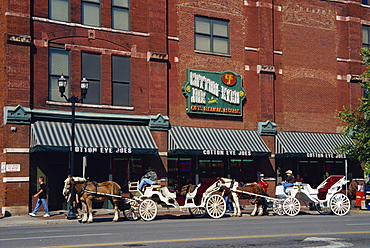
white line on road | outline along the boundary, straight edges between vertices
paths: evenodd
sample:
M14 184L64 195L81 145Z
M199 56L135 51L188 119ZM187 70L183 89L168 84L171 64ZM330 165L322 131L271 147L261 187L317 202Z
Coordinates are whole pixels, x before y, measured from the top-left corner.
M53 236L49 236L31 237L16 238L0 239L0 243L2 241L8 241L23 240L40 239L60 238L71 237L79 237L84 236L82 237L91 236L100 236L111 235L111 233L99 233L97 234L89 234L71 235Z

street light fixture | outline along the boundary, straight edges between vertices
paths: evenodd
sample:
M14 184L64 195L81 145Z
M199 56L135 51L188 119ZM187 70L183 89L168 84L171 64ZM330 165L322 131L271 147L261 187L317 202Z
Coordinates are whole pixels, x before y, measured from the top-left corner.
M71 108L72 112L71 119L71 137L70 160L70 175L73 176L74 174L74 166L75 144L75 104L77 103L81 103L84 98L85 100L89 85L89 83L84 76L80 83L81 93L81 98L75 97L73 93L71 97L67 97L64 93L67 85L67 81L62 74L61 76L58 80L58 84L60 95L60 96L65 98L67 102L71 103ZM75 200L75 193L72 193L69 203L70 203L69 210L73 210L73 203ZM74 212L74 211L69 211L69 213L67 217L67 219L73 219L77 218Z

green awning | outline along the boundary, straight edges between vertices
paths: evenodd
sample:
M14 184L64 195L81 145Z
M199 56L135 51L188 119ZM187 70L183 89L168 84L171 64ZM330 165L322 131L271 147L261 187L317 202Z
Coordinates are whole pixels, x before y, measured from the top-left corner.
M149 154L158 154L158 149L147 126L114 125L102 124L80 123L76 123L75 128L76 135L75 138L75 151L82 153L106 153ZM61 122L37 121L31 125L31 133L30 150L31 152L42 151L53 151L66 152L70 151L71 141L71 123Z
M336 148L346 144L353 144L353 141L348 137L343 134L331 133L316 133L294 132L279 132L276 137L276 157L286 157L329 158L346 158L346 154L341 154L335 150Z
M186 127L174 126L169 131L169 148L168 155L200 155L223 156L269 156L271 153L269 149L256 131L244 130L220 129L208 128Z

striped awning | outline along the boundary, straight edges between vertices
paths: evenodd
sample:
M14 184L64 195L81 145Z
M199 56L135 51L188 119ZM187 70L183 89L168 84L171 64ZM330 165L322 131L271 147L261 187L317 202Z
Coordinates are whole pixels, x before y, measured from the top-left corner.
M276 137L276 157L301 157L324 158L344 158L347 156L344 154L340 154L340 152L335 149L343 145L348 144L353 144L353 141L348 137L343 134L327 133L316 133L294 132L279 132Z
M114 125L102 124L80 123L75 123L75 151L83 153L111 153L146 154L158 154L158 149L147 126ZM66 152L70 151L71 141L71 123L58 122L38 121L31 125L31 140L30 142L31 152L40 151L59 151Z
M187 127L173 126L169 131L169 148L168 155L188 155L237 156L267 156L271 154L269 149L256 131L243 130L221 129L205 128Z

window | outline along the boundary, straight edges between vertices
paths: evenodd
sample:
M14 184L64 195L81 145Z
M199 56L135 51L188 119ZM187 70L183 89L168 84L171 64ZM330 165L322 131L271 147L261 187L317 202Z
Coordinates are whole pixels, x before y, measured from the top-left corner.
M370 48L370 26L363 25L362 28L362 47L367 49Z
M82 3L82 24L94 26L101 26L101 20L100 15L101 17L100 10L100 0L83 0Z
M83 103L92 104L101 104L101 58L99 54L83 53L82 54L82 77L86 77L86 78L89 82L89 88L86 97L87 98L83 100Z
M112 75L113 105L120 106L130 106L130 58L126 57L116 56L112 56Z
M195 17L195 50L208 52L225 54L229 54L229 21L204 17L199 17Z
M112 28L122 30L129 30L129 0L112 0Z
M362 0L362 4L366 5L370 5L370 0Z
M49 0L49 18L55 20L64 21L68 22L70 20L69 1L70 0Z
M70 63L69 52L61 49L49 48L49 100L54 101L65 101L65 99L60 96L58 84L58 78L62 75L67 79L68 83L66 88L65 95L69 96L70 88L70 83L69 79L70 71Z

